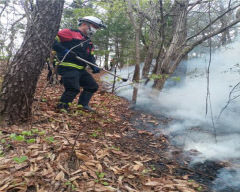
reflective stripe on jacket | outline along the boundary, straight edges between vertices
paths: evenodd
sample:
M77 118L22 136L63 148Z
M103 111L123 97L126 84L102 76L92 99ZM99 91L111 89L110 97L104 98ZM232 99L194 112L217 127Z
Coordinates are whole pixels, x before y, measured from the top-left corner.
M78 65L73 63L65 62L61 62L61 63L57 65L67 67L75 68L81 70L85 69L85 67L83 66Z

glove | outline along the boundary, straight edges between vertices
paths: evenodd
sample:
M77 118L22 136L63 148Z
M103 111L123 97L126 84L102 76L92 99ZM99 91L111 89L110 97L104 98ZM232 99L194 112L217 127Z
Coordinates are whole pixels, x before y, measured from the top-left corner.
M100 72L100 68L93 66L91 66L92 72L92 73L96 74L94 73L99 73Z
M69 52L69 49L65 49L63 52L64 57L67 53L67 56L65 57L70 58L74 58L78 55L74 52L72 51Z

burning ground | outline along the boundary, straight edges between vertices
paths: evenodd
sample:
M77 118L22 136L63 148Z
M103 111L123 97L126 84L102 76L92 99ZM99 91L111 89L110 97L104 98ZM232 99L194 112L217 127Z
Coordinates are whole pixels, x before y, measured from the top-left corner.
M138 125L147 123L155 125L169 123L166 119L157 119L150 115L129 110L127 101L115 95L106 92L102 86L90 104L96 109L97 113L87 113L78 109L72 104L70 113L56 113L55 106L63 90L60 85L47 87L43 92L46 82L46 72L44 72L40 79L36 93L33 113L33 117L26 125L2 126L0 134L0 150L1 154L0 161L0 191L59 191L168 191L190 191L209 191L205 186L200 184L195 181L193 176L197 174L201 179L205 176L186 167L189 162L185 161L180 162L175 159L182 157L181 150L172 146L164 135L154 135L150 132L143 130L137 129ZM131 120L135 117L135 121Z
M240 91L239 76L240 72L239 57L239 39L231 44L220 48L212 53L209 80L209 99L206 101L207 91L207 75L206 70L209 64L209 57L208 53L198 57L184 61L181 64L187 67L186 73L182 73L179 77L179 81L172 81L177 78L174 75L169 78L164 88L159 95L151 95L152 90L151 81L146 85L139 85L138 93L139 97L135 109L152 114L159 119L159 122L170 117L173 119L166 124L161 124L154 126L146 124L145 129L157 133L167 135L169 140L173 144L184 150L187 157L192 168L196 168L205 175L205 179L199 179L212 187L210 188L219 192L240 191L240 171L239 167L240 163L240 128L239 130L240 121L239 117L240 109L239 95ZM117 90L117 94L131 100L133 90L130 85ZM123 69L119 72L121 76L132 75L134 68L132 67ZM179 173L186 174L182 169ZM140 123L138 127L144 128ZM213 179L217 176L217 180Z

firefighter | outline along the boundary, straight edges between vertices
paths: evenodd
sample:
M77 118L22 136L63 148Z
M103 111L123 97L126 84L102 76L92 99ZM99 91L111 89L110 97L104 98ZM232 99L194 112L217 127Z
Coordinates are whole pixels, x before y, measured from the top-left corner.
M80 57L90 62L95 64L95 58L93 54L94 47L90 37L95 34L98 29L106 27L101 19L93 16L87 16L79 19L79 26L77 30L69 29L64 29L59 31L53 46L53 49L57 52L57 56L60 61L63 61L58 64L58 72L62 77L62 82L64 86L65 90L61 97L59 104L57 106L58 109L62 109L69 110L69 105L74 99L79 92L81 86L83 89L78 100L78 105L82 107L87 110L92 111L88 104L90 100L93 95L98 89L98 85L92 76L85 70L86 66L86 63L81 61L76 58L76 56ZM99 67L90 66L93 73L99 73L100 71Z

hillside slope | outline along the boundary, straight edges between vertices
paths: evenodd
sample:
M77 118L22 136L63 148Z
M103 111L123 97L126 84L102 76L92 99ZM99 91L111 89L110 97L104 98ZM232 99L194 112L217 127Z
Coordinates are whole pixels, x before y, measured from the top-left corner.
M146 131L136 129L133 124L131 118L135 116L135 112L128 109L129 103L125 100L113 94L106 92L100 82L100 89L94 96L91 102L91 106L98 112L90 113L80 110L73 103L70 113L60 112L56 112L55 107L58 100L63 90L62 85L48 86L45 90L46 80L46 71L44 71L39 81L34 104L33 117L27 124L1 127L0 138L0 191L36 191L41 192L46 191L50 192L71 191L127 191L132 192L137 191L141 192L146 191L164 191L168 192L173 191L191 192L196 191L204 191L204 187L189 178L190 175L178 176L174 170L179 166L174 159L169 158L170 151L173 147L168 142L167 138L163 135L155 136ZM144 114L138 115L140 119L152 123L157 123L153 117ZM96 78L100 79L98 74Z

